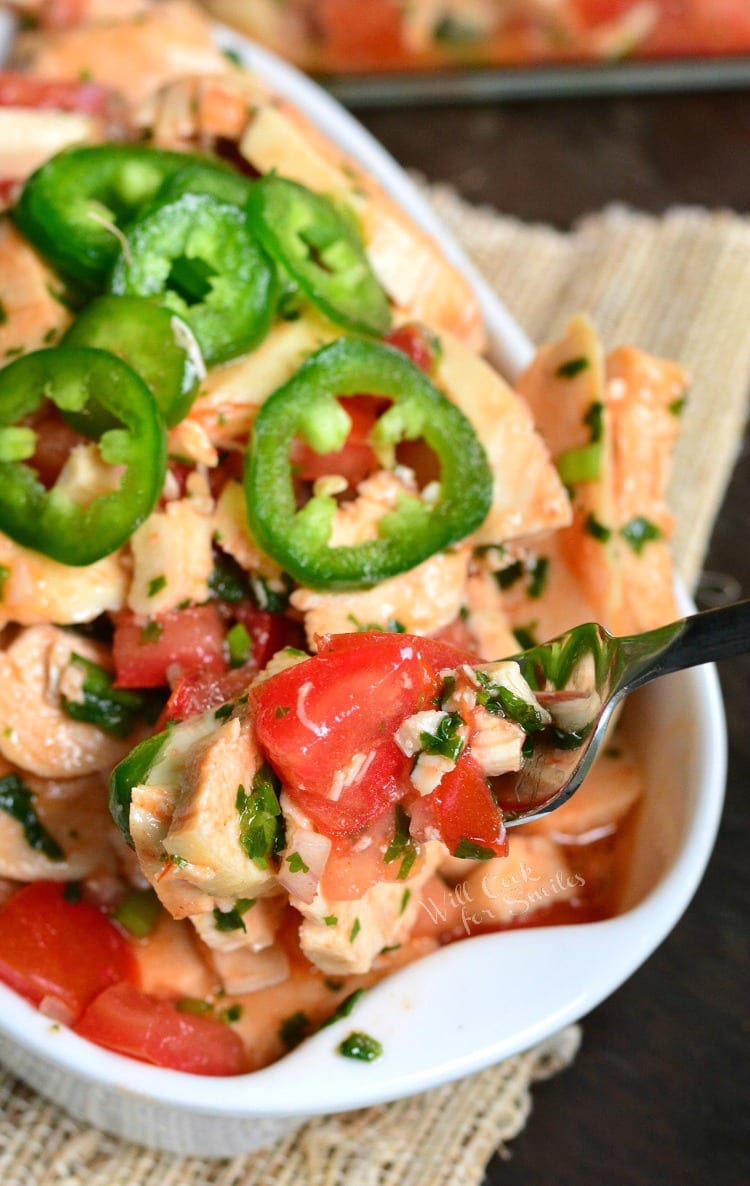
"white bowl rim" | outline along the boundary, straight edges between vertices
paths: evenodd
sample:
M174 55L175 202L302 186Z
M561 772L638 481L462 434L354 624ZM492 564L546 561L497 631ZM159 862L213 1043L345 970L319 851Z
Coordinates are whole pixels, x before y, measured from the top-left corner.
M676 860L645 899L632 910L604 922L490 934L449 946L405 968L370 989L353 1017L314 1036L279 1062L245 1076L210 1078L150 1066L97 1047L46 1017L6 986L0 984L0 1028L13 1042L82 1079L190 1113L231 1118L306 1116L355 1109L413 1094L479 1070L528 1047L585 1014L618 987L662 941L685 910L702 877L712 849L720 819L726 775L726 728L716 668L704 666L677 677L689 681L689 695L700 710L695 785L701 788ZM387 1058L363 1067L335 1054L336 1043L351 1027L370 1029L419 988L441 964L479 978L499 948L506 964L512 952L528 962L550 946L552 936L580 961L592 952L592 941L605 946L612 958L588 969L584 982L561 1004L518 1028L469 1047L456 1057L431 1060L427 1067L392 1069ZM377 142L326 93L287 64L228 29L216 29L221 45L237 50L272 86L300 105L346 151L357 157L440 243L446 253L468 277L480 300L496 363L512 378L527 362L533 349L526 337L438 221L414 186ZM683 591L680 598L684 612L694 608Z

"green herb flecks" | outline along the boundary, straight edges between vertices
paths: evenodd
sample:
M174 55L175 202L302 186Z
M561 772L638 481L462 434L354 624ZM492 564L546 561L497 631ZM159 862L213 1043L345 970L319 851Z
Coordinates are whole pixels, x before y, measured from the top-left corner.
M513 629L514 636L519 646L522 650L528 650L539 644L535 634L537 623L533 622L526 625L519 625Z
M167 580L166 575L162 574L150 580L147 590L147 597L152 598L167 587Z
M139 717L148 708L146 699L141 694L113 687L113 678L103 667L74 652L70 656L69 666L80 676L80 698L73 698L61 693L60 699L63 709L71 719L92 724L108 734L123 739L130 735Z
M383 1052L382 1044L372 1036L362 1032L352 1032L337 1046L337 1052L344 1057L361 1061L372 1062L382 1056Z
M663 533L659 527L641 515L630 520L625 526L620 529L620 534L637 555L641 554L645 546L649 542L662 538Z
M490 849L480 845L466 838L462 838L457 844L454 850L453 855L458 858L485 861L493 858L496 854Z
M269 765L264 764L255 775L249 794L242 785L238 787L235 804L240 817L240 845L259 869L267 869L271 858L283 848L285 833L284 823L278 798L279 781Z
M26 842L33 850L41 852L48 860L57 862L66 858L62 848L41 822L34 807L35 796L33 791L25 784L17 774L12 773L0 778L0 808L21 824Z
M300 1010L294 1013L282 1021L277 1034L288 1051L300 1044L311 1032L311 1023L306 1013Z
M228 932L239 930L246 932L246 926L242 916L255 904L256 899L237 899L233 907L227 911L222 911L216 906L213 911L214 924L217 931L222 932Z
M434 734L424 731L420 732L419 738L421 751L429 755L439 755L445 757L454 762L457 760L464 748L465 743L458 733L459 728L464 724L463 720L458 712L446 713L439 723Z
M549 572L549 558L544 556L537 556L533 562L530 569L531 577L527 591L530 598L537 599L542 595L547 583Z
M585 520L583 528L585 532L601 543L605 543L610 540L612 533L611 529L598 521L592 511Z
M544 728L546 722L536 707L504 685L495 683L485 672L476 671L475 675L480 687L476 695L477 703L493 715L504 717L518 723L526 733L532 733Z
M493 573L495 579L501 590L507 590L523 577L524 573L524 566L522 561L518 560Z
M332 1015L319 1026L320 1030L330 1027L341 1019L349 1016L358 1002L367 990L363 988L358 988L351 993L341 1001Z
M564 362L558 366L555 372L556 376L562 378L573 378L588 368L590 364L588 359L584 356L578 356Z
M416 846L409 833L409 817L400 804L395 807L394 835L384 855L384 861L387 865L401 858L401 864L397 876L397 880L405 880L408 876L418 855Z
M309 872L309 867L304 861L300 854L295 851L285 858L288 865L290 873L305 873Z

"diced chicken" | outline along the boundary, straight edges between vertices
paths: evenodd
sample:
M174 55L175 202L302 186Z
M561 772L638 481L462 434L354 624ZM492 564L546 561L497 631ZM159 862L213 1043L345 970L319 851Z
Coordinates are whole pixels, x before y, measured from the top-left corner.
M238 482L228 481L222 490L215 507L212 524L214 538L223 551L231 555L245 571L255 573L269 583L271 588L279 592L284 592L284 586L281 580L282 572L278 565L259 549L249 531L244 491Z
M442 335L442 352L435 376L436 384L464 413L471 422L487 454L493 475L493 500L488 516L471 538L476 545L494 544L566 525L571 520L570 504L544 443L536 431L527 407L486 361L449 333Z
M3 584L0 602L0 627L12 622L29 626L48 623L71 624L87 622L96 619L101 613L118 611L124 606L129 576L121 553L114 553L88 566L74 567L61 564L41 554L22 547L0 533L0 565L9 573Z
M202 955L201 947L187 922L178 922L165 912L161 912L153 931L145 938L131 945L137 964L141 991L149 995L164 999L186 998L205 999L213 994L217 986L217 978Z
M310 646L314 646L316 636L325 633L340 633L371 625L383 628L394 622L399 623L408 633L431 634L453 622L462 607L470 554L468 548L460 546L449 551L438 553L407 572L383 581L371 589L350 592L324 593L301 587L291 597L292 605L305 613L305 629ZM384 515L397 507L399 498L409 489L398 476L388 471L381 471L359 485L357 499L340 507L335 513L331 536L331 546L351 545L377 537L377 524Z
M0 656L0 752L9 761L44 778L72 778L96 772L108 773L130 748L131 742L109 736L94 725L74 720L65 712L60 699L60 679L74 653L99 664L105 657L100 648L86 639L49 625L24 628Z
M580 894L584 878L572 871L562 849L544 836L522 836L514 832L511 838L509 855L504 858L493 858L474 867L463 884L466 907L464 915L469 933L499 925L506 925L526 917L557 902L570 901Z
M435 736L442 723L448 716L447 712L438 710L425 710L414 714L406 719L399 728L394 737L396 744L407 757L419 756L411 769L410 780L420 796L427 796L437 788L444 776L455 768L456 761L444 755L423 752L423 734ZM462 724L456 732L465 745L469 735L469 728Z
M395 308L397 320L422 320L439 330L449 329L477 350L483 346L482 316L468 282L447 260L437 244L404 214L380 186L326 139L304 115L283 100L259 107L240 141L240 153L262 174L273 170L312 189L332 197L351 208L359 220L369 261Z
M234 71L218 75L196 75L179 78L161 88L139 105L134 117L137 125L146 131L156 145L180 151L198 149L210 152L219 140L238 142L258 106L267 103L270 97L268 90L258 78L245 72Z
M22 881L45 879L65 881L85 878L100 868L105 868L111 863L114 828L108 811L106 785L98 775L61 780L46 780L16 770L25 788L31 793L30 809L48 835L59 847L63 855L57 860L50 858L41 847L32 846L21 822L6 809L0 811L0 876ZM0 765L0 780L15 771L3 761Z
M477 707L472 716L472 727L470 745L471 756L476 760L486 777L494 777L506 773L520 770L523 763L522 748L526 735L523 729L515 722L489 713L483 707Z
M93 142L100 138L100 125L91 115L68 111L54 111L17 107L2 107L0 111L0 177L23 181L38 167L56 153L76 143Z
M619 739L603 750L581 786L572 798L554 811L523 827L524 834L545 836L558 843L573 844L589 843L615 831L642 796L644 789L643 775L632 755Z
M290 971L289 959L282 947L275 946L256 951L244 948L227 951L209 948L208 956L226 992L232 995L255 993L282 983L288 979Z
M88 507L95 499L118 490L120 483L120 474L117 467L106 463L102 459L97 445L92 443L81 443L72 448L59 473L56 483L56 490L80 506Z
M133 563L133 575L127 604L136 614L149 615L173 609L185 601L200 603L208 599L210 592L208 584L214 565L212 548L214 524L212 515L194 500L181 499L167 503L164 510L155 512L136 530L130 541Z
M230 899L258 897L273 891L273 875L252 861L241 845L240 816L237 805L238 788L242 787L248 794L263 761L247 716L233 716L198 744L187 759L176 805L163 845L166 852L174 859L188 864L196 884L213 897Z
M215 911L191 919L199 938L214 951L228 952L241 949L256 952L264 950L273 944L284 914L286 900L283 895L255 900L250 907L243 906L240 913L243 926L230 929L221 928ZM239 912L239 907L233 902L231 908ZM222 909L218 907L220 919Z
M295 374L306 356L340 335L335 327L310 309L296 321L277 321L261 344L248 355L213 368L209 371L189 414L188 421L199 425L212 445L219 449L244 444L259 408L267 397Z
M194 464L213 468L218 464L219 454L202 425L188 418L181 421L178 425L171 429L168 435L168 447L170 456L182 459Z
M138 102L168 82L191 74L220 73L227 68L227 61L212 42L209 22L196 6L183 0L164 0L142 14L138 19L24 34L19 37L14 56L17 64L34 77L77 80L84 76L122 91L129 100Z
M60 290L60 282L52 271L46 267L6 216L0 219L0 307L4 315L0 318L0 356L8 361L15 352L29 352L56 338L71 322L71 314L54 294Z
M374 885L360 899L329 902L319 892L310 905L293 898L291 902L305 917L300 930L300 943L303 952L312 963L328 975L342 975L367 972L383 948L398 944L408 937L415 921L420 890L445 855L447 850L441 842L431 841L424 846L424 859L418 871L405 881L381 882ZM408 902L404 905L404 888L412 890ZM325 918L337 920L329 926Z

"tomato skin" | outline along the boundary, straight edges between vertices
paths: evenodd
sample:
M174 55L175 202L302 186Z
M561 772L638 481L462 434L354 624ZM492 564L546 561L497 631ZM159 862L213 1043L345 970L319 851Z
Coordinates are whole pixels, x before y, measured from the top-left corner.
M169 1002L149 997L131 984L122 983L106 989L93 1000L75 1028L77 1033L100 1046L148 1063L185 1072L210 1076L238 1075L248 1068L242 1040L228 1025L209 1017L180 1012Z
M168 673L175 679L182 673L199 669L223 672L228 670L224 643L226 630L216 603L156 614L149 622L156 624L143 632L147 625L128 610L118 615L113 642L113 654L117 686L125 688L148 688L164 686L169 682ZM151 629L157 636L152 640L149 636Z
M469 751L464 751L453 770L444 775L435 791L413 804L411 833L419 840L427 827L435 828L452 854L461 840L466 840L483 848L491 849L495 856L507 856L508 844L501 813L494 801L481 769Z
M64 887L61 883L40 881L27 885L12 896L0 910L0 979L37 1006L47 996L60 1000L73 1019L77 1019L92 999L105 988L118 982L137 979L136 965L127 941L113 923L93 905L85 901L71 902L64 897Z
M327 836L353 836L382 814L410 790L409 772L411 764L392 738L402 720L429 705L441 685L440 672L464 662L466 656L448 645L421 637L375 631L323 637L318 655L270 679L251 694L256 708L256 732L261 748L282 779L290 796ZM329 796L337 773L346 770L357 753L367 758L361 774L334 799Z
M166 727L168 722L180 722L215 708L244 692L257 672L256 664L250 663L242 667L226 671L208 669L189 671L181 674L175 683L161 716L157 730Z

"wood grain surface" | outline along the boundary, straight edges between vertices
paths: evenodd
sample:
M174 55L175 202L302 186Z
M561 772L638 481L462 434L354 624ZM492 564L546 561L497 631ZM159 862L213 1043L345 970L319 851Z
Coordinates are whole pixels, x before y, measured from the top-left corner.
M573 1069L534 1091L534 1115L505 1162L496 1157L488 1169L486 1186L747 1186L750 1174L750 657L721 667L730 736L730 765L725 813L716 851L696 898L671 936L629 982L585 1020L583 1049ZM404 166L421 170L429 179L448 181L470 201L494 204L507 214L566 227L577 217L616 200L656 213L674 204L696 204L750 213L750 91L715 94L554 101L364 112L363 121ZM713 540L706 568L739 595L750 596L750 441L747 437Z

